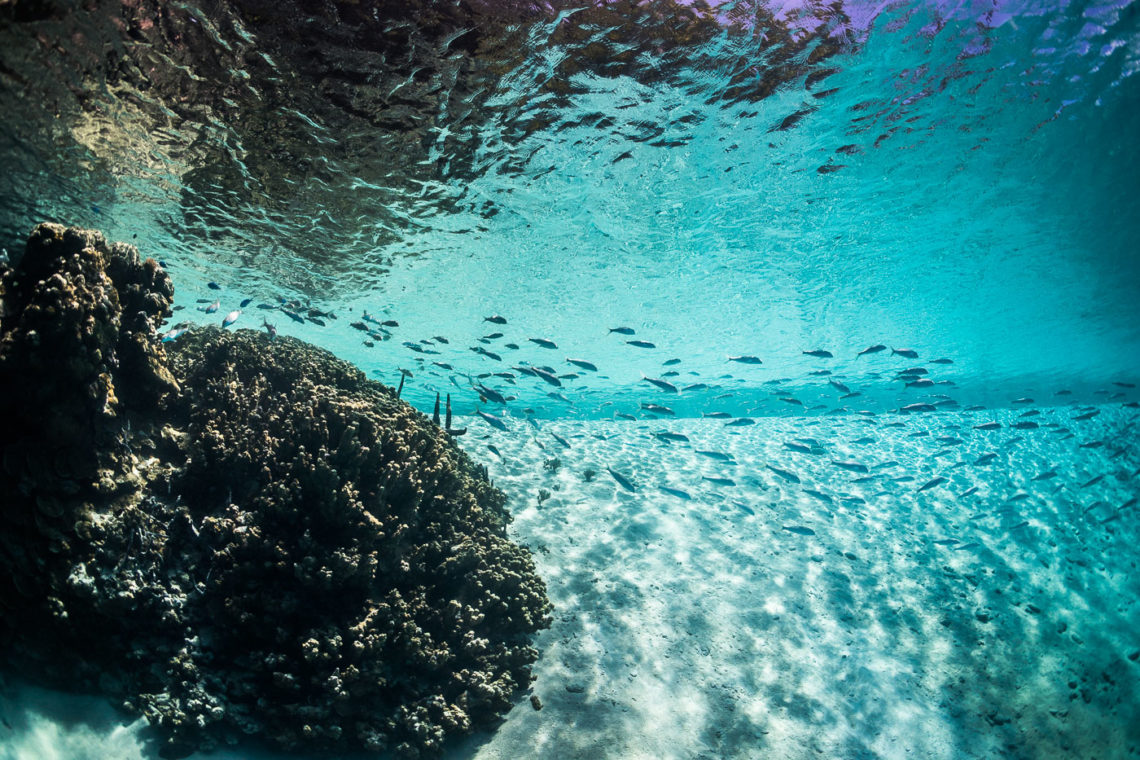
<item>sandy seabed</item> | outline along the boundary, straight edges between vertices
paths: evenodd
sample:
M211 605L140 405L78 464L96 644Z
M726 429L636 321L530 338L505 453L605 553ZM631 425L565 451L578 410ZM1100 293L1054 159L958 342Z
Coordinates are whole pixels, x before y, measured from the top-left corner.
M507 422L507 433L471 417L461 444L489 466L491 477L510 496L513 538L531 547L555 608L553 625L536 639L541 652L532 692L543 706L535 711L527 693L495 733L476 736L452 748L448 758L1058 758L1140 757L1140 506L1140 449L1133 410L1107 406L1085 421L1071 408L1040 409L1035 430L1011 429L1024 410L867 417L761 418L747 427L726 427L724 420ZM9 685L0 704L0 758L148 757L138 723L128 726L98 702ZM253 753L232 751L202 757L251 757ZM1003 423L999 430L973 429L987 420Z

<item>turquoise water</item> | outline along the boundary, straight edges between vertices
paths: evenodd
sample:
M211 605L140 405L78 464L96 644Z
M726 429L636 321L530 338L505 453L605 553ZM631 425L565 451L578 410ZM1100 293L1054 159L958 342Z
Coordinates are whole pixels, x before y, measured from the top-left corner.
M436 15L386 8L367 20L348 2L317 9L189 2L167 7L95 4L52 14L18 2L0 15L0 241L12 252L40 220L95 228L162 261L176 283L176 322L214 323L249 297L236 327L276 329L327 348L391 386L407 371L403 397L429 415L437 393L448 395L469 434L459 439L511 498L514 538L531 546L556 608L554 628L540 636L536 688L547 707L536 713L522 700L496 735L454 750L457 757L511 757L527 746L548 757L1125 757L1137 754L1137 493L1136 383L1140 383L1139 22L1132 2L1090 3L686 4L430 6ZM124 735L77 728L30 697L3 705L18 733L0 757L94 756ZM475 411L504 418L507 431L491 428ZM547 366L560 385L526 373Z

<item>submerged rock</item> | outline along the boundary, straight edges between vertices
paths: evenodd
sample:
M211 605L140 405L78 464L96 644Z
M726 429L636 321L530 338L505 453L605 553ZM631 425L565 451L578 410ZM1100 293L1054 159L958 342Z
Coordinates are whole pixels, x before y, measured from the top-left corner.
M255 331L196 328L164 348L154 331L169 309L173 288L160 267L124 244L108 245L98 233L41 224L12 268L0 270L0 410L7 428L0 491L9 495L0 506L0 654L7 665L45 682L107 693L148 718L163 737L165 755L176 756L254 734L287 749L395 751L409 757L436 754L446 738L489 726L511 706L515 692L528 686L536 653L530 635L549 624L550 606L528 551L507 540L505 498L444 432L385 388L323 350L289 338L270 341Z

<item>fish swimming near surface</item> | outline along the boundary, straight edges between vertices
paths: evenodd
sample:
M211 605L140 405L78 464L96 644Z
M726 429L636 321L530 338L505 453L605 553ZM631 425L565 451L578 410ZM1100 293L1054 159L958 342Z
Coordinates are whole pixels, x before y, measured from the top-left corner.
M243 312L240 309L229 312L223 319L221 327L226 328L235 323Z
M677 358L672 358L663 362L662 366L675 366L681 363L681 359Z
M617 483L630 492L634 492L637 490L635 485L629 478L607 466L607 470Z
M484 336L478 340L485 341L495 340L502 337L503 337L503 333L499 332L495 332Z
M725 424L725 427L737 427L755 425L755 419L748 417L738 417Z
M911 349L899 349L891 348L891 355L897 355L902 356L905 358L914 359L918 359L918 353Z
M561 387L562 385L561 381L554 375L552 373L540 368L532 367L531 370L534 375L540 378L549 384L554 386Z
M803 351L802 354L811 356L819 358L833 358L833 354L827 350L815 349L817 350Z
M498 392L481 384L474 386L483 400L488 401L502 405L505 405L508 401Z
M1034 403L1034 399L1029 397L1019 397L1021 398L1014 399L1011 403L1018 404L1030 404Z
M784 469L768 464L766 467L780 477L787 481L799 484L801 480L798 475L788 470Z
M750 355L742 355L738 356L729 356L728 361L752 365L759 365L763 363L758 357Z
M636 421L637 417L628 413L616 412L615 415L615 419L620 419L630 421Z
M786 449L800 453L811 454L815 454L816 452L812 447L797 443L789 442L785 442L784 446Z
M922 388L927 387L931 387L935 384L933 380L926 378L921 378L904 383L906 387Z
M503 458L502 454L496 446L492 444L487 444L487 449L493 453L501 459Z
M927 412L931 412L936 411L936 407L928 403L914 403L902 407L899 411L904 413Z
M795 525L791 526L783 526L783 530L796 534L804 536L812 536L816 535L815 531L809 528L802 526Z
M870 472L867 466L861 463L850 461L838 461L832 460L833 465L852 472L865 473Z
M642 380L650 383L664 391L671 393L678 393L676 386L669 382L664 380L643 376Z
M1012 427L1016 429L1022 430L1031 429L1035 429L1039 428L1039 423L1032 421L1019 421L1012 423Z
M630 341L626 341L627 344L633 346L641 348L653 349L657 348L655 344L651 342L639 340L634 340Z
M1095 410L1086 412L1073 417L1072 419L1075 421L1081 421L1090 419L1096 416L1100 413L1099 410Z
M501 361L502 357L498 354L487 350L480 347L472 347L469 349L476 353L480 354L496 361Z
M660 405L642 402L640 406L642 410L657 414L663 414L673 416L675 416L675 412L670 408Z
M691 495L684 490L672 488L664 486L659 486L661 491L667 494L684 500L691 500Z
M440 343L449 344L449 340L445 337L436 335L432 339Z
M507 322L506 318L499 315L492 315L494 316L484 317L483 321L501 325L506 324Z
M964 442L962 439L952 436L939 436L936 440L940 443L947 446L954 445L958 445Z
M996 453L989 452L981 455L973 462L973 466L983 466L992 462L998 457Z
M594 364L585 360L579 359L574 359L567 357L566 362L590 371L597 371L597 366Z
M543 338L528 338L529 341L534 343L544 348L551 349L556 349L557 347L555 342L551 340Z
M476 414L486 421L490 425L495 428L502 431L507 431L507 427L502 419L498 417L481 411L477 411Z
M1031 482L1042 481L1048 480L1057 477L1058 473L1054 470L1050 470L1034 476L1031 480Z
M674 433L666 431L653 432L653 436L662 440L678 442L689 442L690 440L686 435L678 433Z
M690 391L707 389L709 386L705 383L696 383L687 385L682 388L683 391Z
M863 355L872 354L880 352L886 350L886 346L881 344L877 344L869 347L858 353L856 357L857 359Z
M610 333L617 333L623 335L631 335L635 334L635 330L632 328L624 326L615 328L611 328L607 331Z
M709 481L715 485L728 486L735 486L736 484L733 479L724 477L715 477L703 476L701 480Z
M726 419L732 416L726 412L705 412L707 413L702 413L702 417L714 419Z
M918 492L922 492L930 489L947 482L946 478L939 476L928 481L916 490Z
M973 486L968 489L957 496L959 500L970 496L978 492L979 488L978 486Z
M953 360L946 358L940 358L936 359L930 360L930 363L942 365L949 365L953 364Z
M1003 426L998 422L994 421L992 422L988 422L973 426L973 429L978 430L987 431L1000 429Z
M553 438L566 449L572 448L570 443L564 438L558 434L551 431L550 433Z
M836 380L829 380L829 385L830 385L837 390L845 394L850 394L851 392L849 387L843 383Z

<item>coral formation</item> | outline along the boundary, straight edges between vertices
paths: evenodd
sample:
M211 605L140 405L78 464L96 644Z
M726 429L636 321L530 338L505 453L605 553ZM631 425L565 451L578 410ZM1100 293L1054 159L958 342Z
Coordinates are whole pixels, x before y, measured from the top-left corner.
M106 243L98 233L41 224L22 257L0 272L0 409L6 429L0 487L0 651L5 663L43 680L110 694L157 725L169 757L255 734L285 748L390 750L411 757L436 754L446 738L486 727L512 706L514 692L527 686L536 654L529 637L548 623L549 604L528 552L507 540L505 498L441 429L350 365L311 345L243 330L195 329L164 349L154 331L168 312L174 288L154 260L140 261L133 246Z

